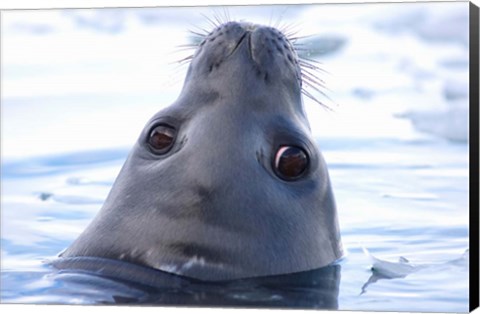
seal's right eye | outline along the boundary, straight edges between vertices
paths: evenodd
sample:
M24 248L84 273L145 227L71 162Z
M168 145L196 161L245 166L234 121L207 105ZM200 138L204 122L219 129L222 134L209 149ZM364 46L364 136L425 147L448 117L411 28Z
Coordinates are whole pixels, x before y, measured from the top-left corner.
M281 146L278 150L275 157L274 162L274 168L278 176L283 179L289 181L298 179L305 174L309 164L309 159L307 153L302 149L298 147L294 146Z
M165 154L170 150L173 145L177 131L173 127L166 125L159 125L151 130L148 140L148 143L150 147L155 154Z

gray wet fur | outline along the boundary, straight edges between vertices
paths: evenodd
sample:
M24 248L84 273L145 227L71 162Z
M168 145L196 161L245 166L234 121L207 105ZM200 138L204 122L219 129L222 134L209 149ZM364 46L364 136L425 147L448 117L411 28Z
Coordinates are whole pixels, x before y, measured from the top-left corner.
M146 125L123 166L101 210L87 228L72 245L63 252L62 257L93 256L124 260L166 271L203 280L223 280L291 273L319 268L328 265L343 255L335 203L326 165L312 137L301 99L301 74L295 51L283 34L274 28L246 23L228 22L218 27L204 39L193 56L181 94L172 105L156 114ZM272 161L278 148L283 145L293 145L303 148L309 156L310 162L305 175L298 180L286 181L279 178L274 171ZM155 155L148 146L147 140L152 128L160 124L168 124L178 131L171 151L164 155Z

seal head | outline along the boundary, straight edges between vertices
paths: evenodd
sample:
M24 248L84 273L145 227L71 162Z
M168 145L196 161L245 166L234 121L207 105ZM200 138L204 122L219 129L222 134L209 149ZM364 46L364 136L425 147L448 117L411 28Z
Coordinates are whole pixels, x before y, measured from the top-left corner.
M63 253L62 257L90 256L124 260L166 271L203 280L226 280L300 272L326 266L343 255L335 203L326 165L312 138L302 102L301 70L294 48L284 35L275 28L245 23L229 22L218 27L204 39L193 56L181 94L172 105L156 114L146 125L121 170L101 210L79 238Z

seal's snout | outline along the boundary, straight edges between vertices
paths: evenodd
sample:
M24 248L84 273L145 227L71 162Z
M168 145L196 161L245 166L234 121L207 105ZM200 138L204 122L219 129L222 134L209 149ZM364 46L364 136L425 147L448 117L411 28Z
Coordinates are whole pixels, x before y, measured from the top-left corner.
M301 72L296 52L292 44L282 32L272 27L242 22L229 22L219 26L204 38L193 57L191 67L193 72L203 76L217 74L226 63L240 63L243 76L246 80L261 80L268 84L274 84L279 81L288 86L301 86Z

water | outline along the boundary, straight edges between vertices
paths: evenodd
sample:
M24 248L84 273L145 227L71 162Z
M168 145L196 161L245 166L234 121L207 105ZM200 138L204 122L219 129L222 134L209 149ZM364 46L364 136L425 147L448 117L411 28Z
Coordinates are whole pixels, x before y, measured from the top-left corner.
M213 285L143 269L136 270L136 283L116 272L117 263L106 266L103 273L73 270L65 265L59 270L43 261L52 259L75 239L100 208L131 146L150 116L175 100L179 93L186 69L173 63L190 53L174 48L192 41L187 29L210 28L204 16L223 15L223 10L201 9L159 9L18 11L2 13L2 96L1 301L5 303L86 303L141 302L167 304L207 304L268 307L333 308L349 310L420 311L468 311L468 69L468 3L391 4L249 7L229 8L230 17L266 24L288 25L300 35L315 35L303 41L306 56L319 60L328 72L320 74L327 84L330 99L318 97L332 108L330 113L306 98L305 104L313 132L328 164L336 199L346 256L334 266L310 272L261 280L246 280Z

